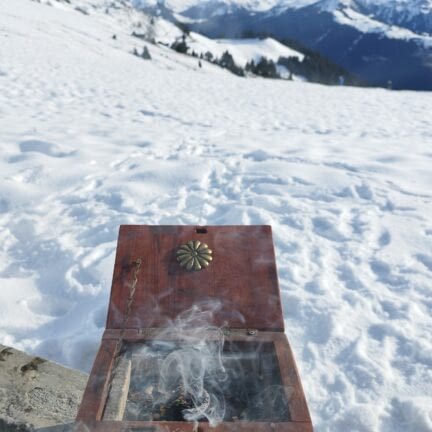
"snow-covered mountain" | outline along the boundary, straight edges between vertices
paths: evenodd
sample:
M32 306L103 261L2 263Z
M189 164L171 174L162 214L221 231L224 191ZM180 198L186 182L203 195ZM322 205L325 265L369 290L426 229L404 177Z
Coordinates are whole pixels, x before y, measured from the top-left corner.
M341 11L351 11L365 16L372 20L391 26L397 26L411 31L418 35L432 35L432 0L322 0L314 3L322 11L332 12ZM287 9L290 6L286 5Z
M186 36L181 28L173 23L174 16L167 13L167 18L171 18L171 21L160 14L156 17L143 11L136 1L117 0L31 0L62 9L72 9L86 15L107 16L122 26L123 31L127 31L136 38L136 46L132 48L132 52L141 53L139 48L140 40L147 42L152 42L170 47L183 38L188 47L187 54L200 57L201 61L194 60L195 64L201 64L211 56L212 61L220 59L225 52L229 52L237 66L244 68L247 63L253 62L257 63L263 58L277 63L279 58L286 58L297 59L301 62L305 58L304 54L290 48L271 38L260 39L252 38L239 40L235 39L212 39L200 34L191 32ZM293 80L307 80L303 75L289 72L283 65L275 65L280 78L289 78Z
M137 47L140 40L164 45L196 58L196 64L201 67L203 62L210 62L242 76L263 76L271 78L277 78L318 82L333 85L339 83L340 76L344 75L345 83L349 85L363 85L362 81L349 74L344 69L315 54L306 56L301 49L294 49L270 37L262 38L253 37L238 39L213 39L192 31L185 31L185 19L173 10L169 10L161 3L150 4L146 7L134 0L32 0L59 8L68 7L87 15L92 14L97 16L106 15L122 25L124 30L128 31L136 37ZM140 55L141 51L135 46L132 51Z
M169 11L176 20L184 21L189 27L210 37L241 37L246 32L264 33L279 39L294 39L315 50L368 81L374 85L386 86L390 80L395 88L424 89L432 90L432 0L321 0L317 1L269 0L265 2L245 0L173 1L169 0L155 2L147 0L134 0L135 6L147 9L153 13L160 11Z
M407 28L419 33L425 32L432 35L432 0L207 0L203 1L193 0L132 0L137 7L163 7L180 14L193 10L201 10L205 17L236 12L241 9L254 13L264 12L274 15L282 14L288 10L299 9L312 5L316 5L323 10L333 10L345 8L350 8L390 25L395 25Z
M395 0L391 1L379 0L357 0L358 5L363 13L368 15L386 24L398 26L408 29L420 34L424 33L428 34L432 34L432 0Z

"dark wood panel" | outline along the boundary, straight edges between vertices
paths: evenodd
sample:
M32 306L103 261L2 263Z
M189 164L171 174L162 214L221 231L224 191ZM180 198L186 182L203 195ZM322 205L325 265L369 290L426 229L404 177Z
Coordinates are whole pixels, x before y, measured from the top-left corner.
M313 432L312 425L308 423L299 422L295 423L273 423L245 422L237 421L239 422L222 423L212 429L208 423L199 423L197 427L194 423L176 422L142 422L88 422L75 425L74 432Z
M275 346L282 378L286 387L289 400L289 408L291 419L297 422L311 422L311 419L304 393L295 360L292 351L285 334L277 334L275 337Z
M118 344L118 339L103 340L96 357L82 400L77 416L77 421L87 422L101 419L108 391L108 385L109 379L114 362Z
M208 226L205 233L197 233L196 227L186 226L122 226L120 229L108 318L106 328L120 328L125 325L124 320L131 288L137 275L136 288L130 312L126 324L126 328L168 327L179 314L197 303L208 301L220 302L222 307L213 315L212 325L242 328L247 327L268 330L283 331L284 326L278 284L271 230L270 226ZM188 272L179 265L176 259L177 247L190 240L199 240L208 244L213 251L213 261L207 269L196 272Z

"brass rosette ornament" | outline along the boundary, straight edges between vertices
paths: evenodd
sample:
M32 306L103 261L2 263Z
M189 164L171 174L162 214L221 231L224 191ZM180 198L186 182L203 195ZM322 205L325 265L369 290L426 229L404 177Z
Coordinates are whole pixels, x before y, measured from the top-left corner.
M203 269L207 268L212 260L212 250L208 246L208 245L197 240L192 240L182 245L177 251L177 260L182 267L189 271L199 271Z

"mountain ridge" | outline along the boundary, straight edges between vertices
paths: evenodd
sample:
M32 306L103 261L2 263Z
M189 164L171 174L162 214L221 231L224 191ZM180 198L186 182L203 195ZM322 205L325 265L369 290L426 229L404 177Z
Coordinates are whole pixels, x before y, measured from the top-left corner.
M432 2L428 0L417 0L410 2L404 0L381 2L377 0L321 0L317 1L305 0L295 4L292 0L270 0L261 5L260 10L254 9L255 1L213 0L199 3L195 0L173 1L134 0L135 6L150 9L154 14L163 9L165 14L171 14L177 21L182 21L192 30L212 38L241 38L246 33L264 34L280 41L288 39L294 40L328 58L374 86L390 87L397 89L432 90Z
M380 20L384 23L391 25L396 25L410 29L417 32L425 32L432 35L432 0L392 0L388 1L376 0L270 0L263 1L255 0L208 0L203 2L196 0L133 0L134 5L138 7L149 7L162 6L177 13L188 15L188 10L197 9L208 10L213 7L217 14L226 13L240 9L255 13L260 12L270 13L275 15L283 13L288 10L295 10L310 6L315 5L326 11L333 11L337 9L349 7Z

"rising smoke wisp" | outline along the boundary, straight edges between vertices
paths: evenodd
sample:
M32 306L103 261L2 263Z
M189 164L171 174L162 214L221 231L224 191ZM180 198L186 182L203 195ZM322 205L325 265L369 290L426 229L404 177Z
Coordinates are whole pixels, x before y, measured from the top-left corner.
M282 383L277 359L272 342L245 341L235 340L224 336L224 329L212 325L212 317L223 305L217 301L211 301L195 305L172 321L168 327L157 331L157 336L150 340L126 345L122 355L128 356L132 365L129 391L123 420L138 421L186 421L191 422L206 421L213 427L224 421L289 421L287 397L289 393Z

